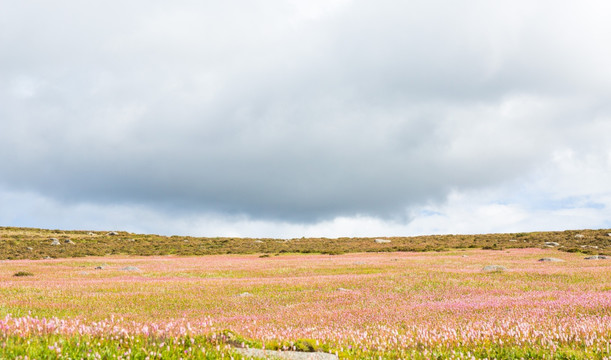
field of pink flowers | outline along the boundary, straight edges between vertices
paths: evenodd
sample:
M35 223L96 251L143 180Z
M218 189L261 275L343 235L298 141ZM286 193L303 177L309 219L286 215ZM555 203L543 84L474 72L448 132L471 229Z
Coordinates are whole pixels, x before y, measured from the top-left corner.
M611 260L585 260L583 255L540 249L514 249L503 251L477 250L430 253L376 253L336 255L288 255L265 257L254 255L232 255L197 257L113 257L43 260L0 261L0 328L2 351L26 347L24 340L56 339L43 347L58 354L67 354L67 347L77 344L111 342L108 358L135 358L125 349L140 348L150 358L188 358L232 356L230 345L289 349L302 342L346 358L608 358L611 353ZM485 265L502 265L508 270L501 272L483 272ZM563 262L538 262L543 257L560 258ZM34 276L12 276L19 271L32 273ZM166 349L164 354L148 348ZM148 345L136 346L139 341Z

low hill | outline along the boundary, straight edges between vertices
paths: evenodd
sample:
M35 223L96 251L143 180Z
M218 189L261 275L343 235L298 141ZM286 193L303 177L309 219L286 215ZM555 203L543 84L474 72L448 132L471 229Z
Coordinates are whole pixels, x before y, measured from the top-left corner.
M0 259L35 259L117 255L184 255L241 254L261 253L271 255L285 253L310 253L337 254L357 252L432 251L467 248L478 248L494 250L513 248L551 247L564 251L591 254L611 255L611 229L589 230L572 230L551 232L510 233L470 235L437 235L425 236L369 238L365 237L347 238L296 238L292 239L250 238L166 236L143 234L137 234L121 231L77 231L6 227L0 227Z

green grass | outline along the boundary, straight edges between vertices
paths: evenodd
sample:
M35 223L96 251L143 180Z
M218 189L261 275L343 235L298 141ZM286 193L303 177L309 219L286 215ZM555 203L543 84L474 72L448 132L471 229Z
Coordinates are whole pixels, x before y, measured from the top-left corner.
M571 360L586 359L602 359L609 355L608 349L596 349L585 347L563 347L552 349L541 347L535 348L512 345L486 344L475 347L468 346L449 349L445 348L430 349L426 351L419 349L412 349L400 354L389 352L379 354L376 350L349 346L336 349L309 339L299 339L294 342L286 342L268 341L264 344L245 339L228 331L217 334L214 338L207 336L172 338L156 338L139 336L133 337L106 337L42 335L34 336L0 336L0 359L38 359L42 360L59 359L167 359L171 360L186 359L242 359L242 356L233 351L233 347L246 346L260 348L264 345L267 350L283 349L306 352L319 351L337 353L341 359L395 359L399 358L424 359L475 358L480 359L545 359Z
M46 336L0 336L0 359L7 359L56 359L167 359L171 360L186 359L218 359L222 357L228 357L230 351L225 348L218 349L214 344L204 337L191 338L187 337L176 339L172 338L158 339L140 336L134 337L109 338L82 336L65 336L50 335Z

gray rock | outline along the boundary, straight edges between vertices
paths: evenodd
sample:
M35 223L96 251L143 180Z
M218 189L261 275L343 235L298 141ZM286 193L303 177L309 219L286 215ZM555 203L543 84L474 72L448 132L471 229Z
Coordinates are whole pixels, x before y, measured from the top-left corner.
M247 358L281 359L296 360L339 360L338 356L332 354L320 352L308 352L286 351L279 351L258 349L246 348L236 348L233 350Z
M263 241L259 240L255 240L254 243L263 243Z
M338 291L345 292L351 292L352 290L345 288L344 288L341 287L337 289Z
M30 251L33 251L33 248L32 247L28 247L26 248Z
M608 257L603 255L594 255L592 256L586 257L585 260L601 260L608 259Z
M52 244L50 245L57 246L61 245L58 239L54 238L49 239L53 242L50 243Z
M608 234L606 235L611 237L611 233L606 233Z
M242 293L241 293L237 296L240 297L249 297L254 296L248 292L244 292Z
M576 234L574 237L577 239L583 239L585 236L582 234Z
M70 239L66 239L65 238L64 243L71 244L76 244Z
M556 258L542 258L537 261L541 262L564 262L564 260Z
M111 231L106 234L108 236L115 236L119 235L118 233L114 231Z
M106 266L104 265L99 265L101 266L97 266L96 265L95 270L101 270L105 269Z
M551 247L556 247L560 245L559 243L555 242L545 242L545 245Z
M498 265L487 265L482 268L482 271L487 272L502 272L506 270L506 267Z
M126 271L139 271L141 270L137 267L133 266L127 266L122 268L119 270Z
M511 239L508 241L512 242L516 242L519 240L515 239Z
M87 235L94 236L92 235L96 235L96 234L92 232L88 232Z
M391 240L383 239L375 239L374 242L377 243L381 244L384 243L391 243Z

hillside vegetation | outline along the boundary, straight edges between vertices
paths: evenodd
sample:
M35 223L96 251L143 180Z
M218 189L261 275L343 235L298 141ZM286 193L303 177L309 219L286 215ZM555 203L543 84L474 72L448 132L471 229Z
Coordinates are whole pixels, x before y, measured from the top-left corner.
M115 255L201 255L224 254L260 254L301 253L339 254L361 252L430 251L442 251L452 249L475 248L501 250L510 248L555 247L562 251L592 254L611 255L611 238L609 229L569 231L467 235L445 235L401 237L368 238L364 237L331 239L325 238L297 238L291 239L249 238L165 236L124 232L51 230L28 228L0 227L0 259L36 259ZM386 242L378 240L391 240Z

